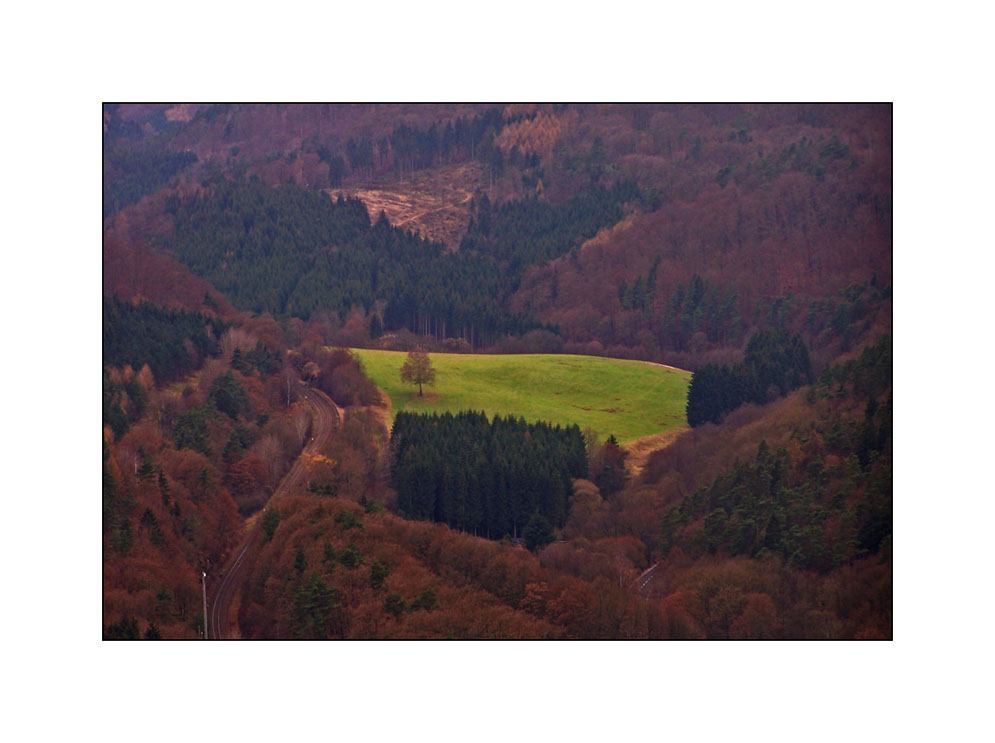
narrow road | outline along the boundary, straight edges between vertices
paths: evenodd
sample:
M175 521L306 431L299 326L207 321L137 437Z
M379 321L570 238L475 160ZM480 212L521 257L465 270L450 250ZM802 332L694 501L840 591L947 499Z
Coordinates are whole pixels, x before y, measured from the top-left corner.
M244 579L245 554L258 538L259 529L253 527L233 553L221 575L221 580L212 589L208 604L208 635L210 639L222 639L238 637L237 628L237 608L234 603ZM320 450L328 443L335 429L343 421L343 411L323 392L300 385L299 394L311 407L314 412L312 439L275 490L270 500L278 496L292 491L303 484L306 473L303 454ZM233 607L236 615L233 620Z

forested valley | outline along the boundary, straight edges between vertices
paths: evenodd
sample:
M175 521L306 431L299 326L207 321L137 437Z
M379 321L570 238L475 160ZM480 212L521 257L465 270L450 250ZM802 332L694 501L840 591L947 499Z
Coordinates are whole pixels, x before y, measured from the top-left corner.
M257 181L222 181L215 184L208 194L168 200L165 209L174 216L175 231L161 246L226 294L240 309L308 319L316 312L334 313L341 323L355 307L372 326L374 313L380 328L372 333L403 329L440 338L457 337L478 346L510 333L518 335L541 326L535 319L505 311L505 300L516 290L524 267L548 260L622 218L622 204L640 195L632 182L590 189L558 206L531 199L493 208L486 194L473 203L471 227L456 254L390 225L382 215L372 224L361 200L332 197L291 184L270 188Z
M247 545L227 635L245 638L887 639L892 637L892 463L891 108L872 105L173 106L126 104L104 106L102 494L104 639L194 639L203 631L201 571L212 602L236 551ZM472 411L443 414L400 412L367 376L349 347L483 353L575 353L667 363L693 372L684 427L636 466L611 432ZM468 226L456 243L436 242L372 209L352 191L417 189L424 173L457 179ZM334 420L324 421L309 394L327 395Z

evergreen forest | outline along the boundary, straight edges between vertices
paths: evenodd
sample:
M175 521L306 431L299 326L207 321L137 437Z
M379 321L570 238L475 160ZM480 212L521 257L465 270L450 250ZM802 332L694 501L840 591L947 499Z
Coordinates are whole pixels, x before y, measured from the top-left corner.
M621 182L610 188L596 186L561 204L551 204L531 198L493 207L485 194L474 203L470 229L456 254L390 224L382 217L372 223L361 200L329 196L290 184L272 188L254 180L221 180L205 194L171 199L166 207L174 214L175 232L161 245L223 292L241 309L307 319L316 311L335 312L342 320L354 306L368 312L375 306L383 306L383 330L406 329L440 338L459 337L475 345L487 344L504 334L518 335L542 326L536 319L506 309L507 298L517 289L524 269L557 256L622 218L622 206L641 194L632 182Z
M773 331L761 331L753 335L747 345L743 361L731 366L706 364L694 373L688 393L687 412L688 423L693 427L708 422L717 422L723 415L747 402L761 405L812 381L811 364L807 350L800 337L780 329Z
M153 193L166 184L183 170L198 161L193 152L172 152L156 142L118 145L107 153L106 160L110 173L103 192L103 216L107 217L129 204L139 201L143 196Z
M217 353L217 342L227 325L218 317L190 311L171 309L148 303L133 304L114 297L103 297L103 366L129 366L137 370L147 363L158 382L172 382L195 370L206 356Z
M518 536L537 514L552 526L562 526L566 518L572 478L587 476L587 460L584 440L577 425L565 428L541 422L527 423L522 419L495 417L490 422L483 413L469 411L456 414L424 415L400 412L394 422L390 444L395 453L392 480L397 491L399 510L409 518L425 518L449 524L453 528L489 537Z

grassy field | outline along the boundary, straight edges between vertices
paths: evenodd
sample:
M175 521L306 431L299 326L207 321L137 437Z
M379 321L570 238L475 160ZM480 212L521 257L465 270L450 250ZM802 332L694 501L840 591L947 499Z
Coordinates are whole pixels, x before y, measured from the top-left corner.
M490 416L496 414L521 416L528 420L542 420L594 428L604 439L611 433L622 443L667 430L686 426L685 408L690 372L636 361L572 355L483 355L434 353L429 356L437 373L434 387L424 387L425 396L419 399L417 386L400 381L400 368L406 356L404 352L352 349L364 364L367 373L390 398L393 416L400 410L420 412L455 412L468 409L483 410Z

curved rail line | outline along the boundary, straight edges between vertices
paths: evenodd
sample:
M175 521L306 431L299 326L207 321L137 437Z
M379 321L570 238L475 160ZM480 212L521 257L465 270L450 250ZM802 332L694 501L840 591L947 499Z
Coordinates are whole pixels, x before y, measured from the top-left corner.
M213 590L208 602L208 639L230 639L238 636L232 630L237 628L237 618L232 622L233 603L244 578L242 573L245 564L244 557L257 538L258 528L252 528L240 547L235 550L224 571L220 582ZM315 414L312 438L274 492L270 499L291 491L301 483L305 475L304 454L318 451L328 443L336 426L344 420L342 410L323 392L300 385L299 391L304 400L311 406Z

